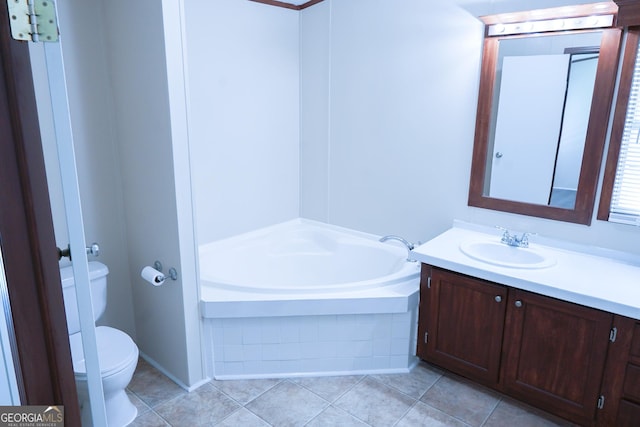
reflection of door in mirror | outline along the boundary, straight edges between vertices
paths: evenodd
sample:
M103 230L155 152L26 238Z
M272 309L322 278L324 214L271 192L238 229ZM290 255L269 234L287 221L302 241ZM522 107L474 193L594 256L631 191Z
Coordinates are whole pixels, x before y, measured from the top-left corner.
M567 49L571 57L569 68L569 73L562 127L558 149L551 197L549 204L553 206L568 208L573 208L575 203L581 165L588 123L599 54L599 47L594 47L575 52Z
M489 195L496 198L539 204L547 204L549 200L562 117L567 82L569 55L532 55L530 56L508 56L503 59L493 157Z
M571 209L574 208L585 143L598 59L598 50L602 35L600 30L578 34L565 34L501 40L496 68L496 82L493 112L485 177L484 194L491 198Z

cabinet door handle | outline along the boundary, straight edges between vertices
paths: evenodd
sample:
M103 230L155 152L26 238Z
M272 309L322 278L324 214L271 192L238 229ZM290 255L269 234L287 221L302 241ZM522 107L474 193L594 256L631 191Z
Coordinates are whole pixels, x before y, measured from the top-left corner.
M499 303L502 301L502 297L500 295L496 295L498 296L495 296L495 301Z
M515 302L515 306L518 308L522 307L522 305L523 305L521 300L516 300Z

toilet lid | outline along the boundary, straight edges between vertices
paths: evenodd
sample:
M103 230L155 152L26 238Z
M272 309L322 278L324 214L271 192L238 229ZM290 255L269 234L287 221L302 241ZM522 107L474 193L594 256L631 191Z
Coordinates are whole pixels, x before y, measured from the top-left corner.
M100 326L95 328L99 363L102 378L110 375L123 369L138 359L138 349L134 342L126 333L114 328L104 326ZM76 378L86 378L86 370L85 359L82 344L82 338L80 333L75 333L69 337L74 371Z

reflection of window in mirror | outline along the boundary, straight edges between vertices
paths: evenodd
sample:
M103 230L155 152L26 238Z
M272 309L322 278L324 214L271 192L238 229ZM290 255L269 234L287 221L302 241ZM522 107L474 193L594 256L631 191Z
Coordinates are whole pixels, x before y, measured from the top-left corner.
M639 53L640 27L636 27L628 32L620 79L615 113L607 159L598 215L598 219L629 224L640 225L640 69L640 57Z

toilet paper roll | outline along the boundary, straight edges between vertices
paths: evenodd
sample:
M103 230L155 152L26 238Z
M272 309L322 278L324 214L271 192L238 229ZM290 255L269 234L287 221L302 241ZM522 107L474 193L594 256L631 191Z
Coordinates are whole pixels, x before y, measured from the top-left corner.
M148 282L155 286L159 286L163 284L166 279L165 275L161 272L150 266L145 266L142 270L141 277Z

